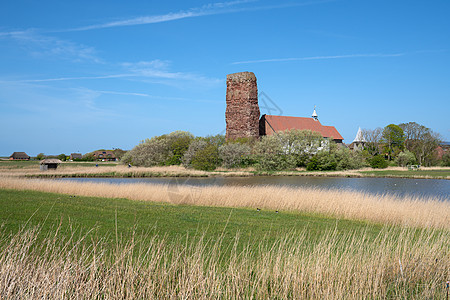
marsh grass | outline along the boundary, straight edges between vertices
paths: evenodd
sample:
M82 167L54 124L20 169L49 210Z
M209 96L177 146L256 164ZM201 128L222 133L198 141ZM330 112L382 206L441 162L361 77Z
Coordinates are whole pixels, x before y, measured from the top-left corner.
M107 245L102 237L90 237L89 231L63 234L58 226L39 240L40 227L25 227L19 232L8 237L0 230L0 298L5 299L62 299L296 299L384 299L388 298L415 299L443 299L445 292L444 285L449 276L450 264L448 258L450 254L449 244L450 232L445 230L384 227L374 239L368 239L365 231L355 231L342 234L332 230L323 233L319 239L312 243L307 231L282 235L274 242L258 241L256 245L241 245L238 233L227 250L222 247L223 235L211 238L199 235L186 238L184 242L167 242L163 236L151 235L123 240L117 237L114 248Z
M445 199L411 197L407 196L402 197L388 194L380 195L375 195L347 190L332 190L313 188L298 188L263 186L248 187L228 186L220 186L194 187L178 185L116 184L81 182L75 182L35 179L25 179L0 177L0 188L6 189L29 190L83 196L114 198L123 198L135 200L204 206L258 208L283 211L292 211L321 214L323 215L354 220L364 220L384 224L397 224L421 227L450 228L450 202Z

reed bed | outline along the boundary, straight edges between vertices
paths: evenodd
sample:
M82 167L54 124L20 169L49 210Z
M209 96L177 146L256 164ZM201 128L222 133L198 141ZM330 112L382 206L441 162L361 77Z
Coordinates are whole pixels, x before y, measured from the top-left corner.
M209 172L191 169L187 169L181 166L146 167L129 167L121 165L113 166L103 166L97 167L85 166L72 166L68 165L63 165L56 170L49 170L44 172L39 170L38 165L31 168L0 169L0 177L48 177L52 178L65 177L98 177L96 176L108 177L190 177L225 176L254 176L250 171L238 170L231 170L225 171L221 170Z
M403 197L387 194L375 195L347 190L332 190L312 188L297 188L264 186L250 187L211 186L205 187L196 187L177 185L121 184L58 181L38 179L27 179L0 177L0 188L39 191L75 195L114 198L124 198L135 200L206 206L259 208L271 210L294 211L319 214L341 218L360 220L365 220L378 223L450 229L450 202L446 199L442 199L411 197Z
M132 239L126 242L118 241L112 250L102 238L88 238L89 234L81 235L76 233L64 234L57 228L42 240L38 238L39 228L27 229L7 238L0 230L0 299L216 299L434 299L445 299L445 282L450 276L449 248L450 232L433 229L413 230L415 229L385 227L375 239L368 239L363 230L344 234L334 231L326 232L312 244L306 231L282 236L274 243L259 241L256 247L251 246L238 247L239 235L235 237L231 250L220 247L222 239L207 240L203 236L191 237L187 242L169 243L157 236ZM77 235L82 237L77 240L72 237Z

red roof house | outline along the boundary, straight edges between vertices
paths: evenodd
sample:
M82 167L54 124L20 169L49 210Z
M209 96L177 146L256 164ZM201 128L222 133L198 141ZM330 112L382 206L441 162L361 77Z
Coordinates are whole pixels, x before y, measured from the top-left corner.
M285 116L263 115L260 119L259 123L260 127L260 136L265 135L271 135L277 132L294 129L303 130L309 130L320 133L324 138L331 139L338 143L342 143L343 137L339 133L334 126L325 126L320 123L319 120L313 118Z

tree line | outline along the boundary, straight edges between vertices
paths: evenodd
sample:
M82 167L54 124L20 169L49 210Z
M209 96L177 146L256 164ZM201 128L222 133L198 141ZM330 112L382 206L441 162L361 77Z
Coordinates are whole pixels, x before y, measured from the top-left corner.
M371 130L363 130L364 146L363 151L352 151L347 147L323 138L319 133L306 130L290 130L257 139L243 138L226 141L223 135L196 137L191 133L184 131L178 131L144 140L125 154L121 159L122 163L137 166L155 166L182 165L188 168L211 171L219 167L228 168L239 168L252 167L258 170L270 171L291 170L302 168L309 170L338 170L357 169L370 166L374 168L384 168L390 165L406 166L412 164L418 164L427 166L436 165L450 165L450 159L447 152L440 160L435 152L441 141L440 136L432 130L414 122L398 124L391 124L383 128L378 128Z

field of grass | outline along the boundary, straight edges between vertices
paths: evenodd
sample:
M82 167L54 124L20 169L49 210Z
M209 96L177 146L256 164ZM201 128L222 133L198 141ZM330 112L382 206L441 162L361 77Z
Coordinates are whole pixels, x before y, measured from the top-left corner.
M268 299L300 298L304 299L441 298L445 295L444 283L450 274L450 230L422 229L368 223L295 212L215 207L205 207L102 198L38 192L0 189L0 260L0 298L119 298L123 299L162 298L240 299L245 298Z
M48 234L57 224L61 223L62 228L66 229L70 227L88 229L95 228L95 234L104 237L108 236L111 241L115 238L114 234L116 226L121 236L128 240L134 231L143 232L150 232L165 237L170 241L178 240L181 236L205 234L206 238L218 237L224 231L226 244L239 232L242 241L247 242L264 239L271 241L290 232L300 232L306 229L314 239L326 231L335 230L341 233L347 233L355 230L366 231L369 237L374 238L383 226L360 221L356 221L326 217L317 214L293 212L276 212L272 210L264 210L217 207L205 207L143 201L136 201L119 198L115 199L95 197L87 197L31 191L23 191L0 189L0 224L4 224L2 232L17 233L26 222L32 226L39 225L42 234Z
M444 169L430 169L408 170L379 170L361 171L362 174L380 177L406 177L415 178L419 177L441 179L450 179L450 168L446 168Z
M441 199L373 195L343 190L299 189L283 187L198 187L132 184L80 183L47 179L25 179L26 175L43 174L31 163L6 166L0 163L0 299L18 298L171 299L387 299L444 299L445 283L450 277L450 203ZM192 173L196 176L211 176L211 173L189 170L185 172L180 167L148 168L134 168L105 164L100 169L84 162L80 166L69 163L58 170L44 173L57 177L66 174L101 174L112 172L135 175L160 173L166 176ZM243 171L234 171L232 177Z

